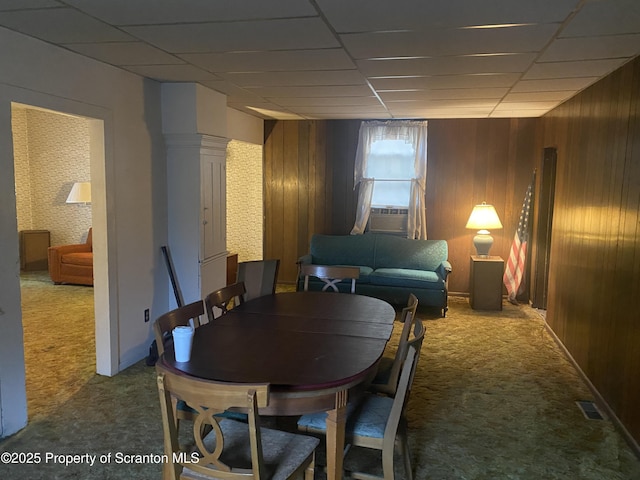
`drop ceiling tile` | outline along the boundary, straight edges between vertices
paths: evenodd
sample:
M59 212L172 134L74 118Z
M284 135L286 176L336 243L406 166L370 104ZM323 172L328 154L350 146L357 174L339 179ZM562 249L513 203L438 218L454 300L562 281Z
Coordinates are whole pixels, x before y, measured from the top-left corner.
M219 78L211 73L200 69L191 65L139 65L137 66L124 66L123 68L136 74L160 81L171 82L178 82L214 80Z
M549 112L545 109L536 110L530 109L524 110L520 110L514 109L512 110L504 110L496 111L492 112L489 116L491 118L535 118L540 117Z
M380 100L374 96L360 96L358 97L293 97L291 98L269 97L272 102L282 106L294 108L295 107L318 106L358 106L381 105Z
M410 58L375 60L360 60L356 62L360 71L369 77L392 75L429 75L487 73L503 73L524 72L535 60L536 55L532 53L517 54L482 56L455 56L420 58Z
M557 101L534 101L512 102L507 102L505 101L496 106L495 111L511 111L518 110L516 111L531 110L543 110L547 111L555 107L559 102Z
M411 108L405 108L393 106L389 108L394 117L402 117L425 118L429 119L438 118L485 118L491 113L492 109L488 108L470 108L466 107L458 108L425 108L421 107Z
M630 58L640 54L640 34L634 34L592 37L566 38L556 39L542 54L538 60L540 62L550 62L616 58Z
M511 92L530 92L553 91L564 91L568 90L579 91L587 87L598 80L596 77L589 77L587 78L552 79L534 80L523 80L514 85Z
M46 41L56 43L80 43L130 41L134 40L127 34L109 25L70 8L53 8L55 9L27 10L4 12L0 12L0 24L9 28Z
M412 77L382 78L370 79L370 82L377 91L383 91L417 89L444 88L448 89L455 88L476 88L499 87L511 87L519 78L519 74L489 74L487 75L448 75L428 77Z
M356 118L360 120L385 120L395 118L388 113L382 114L367 114L363 113L356 117L352 114L335 114L331 113L333 114L321 115L320 114L316 115L307 117L308 119L315 120L322 120L324 119L329 120L352 119Z
M125 65L184 64L184 61L174 56L142 42L111 42L109 43L100 43L76 44L66 45L67 48L83 55L114 65L121 66Z
M515 93L510 93L504 96L503 102L526 102L528 101L535 102L539 101L560 102L567 100L576 94L576 92L572 90L567 90L563 91L551 91L537 92Z
M296 0L272 0L266 1L238 0L134 0L65 0L67 4L73 5L83 11L116 25L168 24L190 22L215 22L255 19L263 19L308 16L316 16L317 12L309 2Z
M636 0L600 0L586 2L562 31L561 37L603 36L607 35L632 34L640 31L640 2Z
M319 7L339 33L388 30L396 29L426 29L436 27L453 27L475 25L515 23L546 23L561 22L570 14L577 4L577 0L543 0L515 2L511 0L451 0L439 2L431 1L413 1L408 5L386 0L315 0Z
M366 79L356 70L341 70L337 71L327 70L322 71L307 71L244 73L221 73L220 76L242 87L275 86L302 86L357 85L366 85Z
M546 24L490 29L446 29L421 31L346 34L340 36L348 52L356 59L420 56L434 56L501 53L521 53L534 52L544 47L556 33L559 26L554 24Z
M266 98L281 97L324 97L329 96L333 97L340 96L360 96L367 97L371 95L371 90L366 86L333 86L329 87L321 86L316 87L274 87L252 88L248 90Z
M348 70L356 67L347 54L342 49L319 49L317 50L302 50L223 53L181 54L177 56L188 62L214 72L246 72L324 70Z
M508 88L452 88L450 89L445 88L441 89L435 89L412 91L400 91L378 92L384 102L409 101L440 100L453 99L493 99L498 100L505 96L509 90Z
M205 80L198 82L202 84L202 85L224 94L228 96L228 101L232 100L235 102L243 101L244 102L265 102L264 98L248 90L239 87L225 80Z
M522 77L526 80L541 79L560 78L583 77L601 77L610 73L625 63L628 59L603 59L601 60L589 60L583 61L561 62L535 63Z
M339 47L339 43L324 23L319 18L304 18L300 19L283 19L259 21L246 21L223 23L209 23L122 27L130 34L169 52L177 53L224 52L327 48Z
M55 7L59 7L63 6L60 2L53 0L0 0L0 11L20 10L25 9L51 8Z
M310 106L300 107L295 108L295 111L300 114L306 116L340 114L349 114L358 116L364 114L383 115L387 115L388 111L382 106L353 106L346 105L344 106L318 106L314 107Z

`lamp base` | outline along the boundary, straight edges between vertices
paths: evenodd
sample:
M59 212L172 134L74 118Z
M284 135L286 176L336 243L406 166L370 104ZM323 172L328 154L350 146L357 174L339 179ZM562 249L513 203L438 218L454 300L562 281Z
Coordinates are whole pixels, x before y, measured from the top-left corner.
M477 252L477 256L482 257L489 257L489 251L493 243L493 238L488 234L479 233L474 237L473 242Z

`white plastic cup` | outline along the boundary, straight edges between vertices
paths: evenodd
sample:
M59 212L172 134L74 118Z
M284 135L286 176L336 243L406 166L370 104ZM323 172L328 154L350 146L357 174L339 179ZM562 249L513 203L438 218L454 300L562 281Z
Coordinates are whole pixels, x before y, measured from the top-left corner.
M190 326L179 326L174 328L172 333L173 337L175 356L175 360L178 362L187 362L190 360L192 343L194 331L194 328Z

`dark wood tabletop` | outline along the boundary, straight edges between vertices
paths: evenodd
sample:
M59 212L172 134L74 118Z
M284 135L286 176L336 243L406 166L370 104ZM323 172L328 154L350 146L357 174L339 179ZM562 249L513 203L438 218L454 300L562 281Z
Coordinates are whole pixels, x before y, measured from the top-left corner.
M344 385L375 367L392 332L395 312L391 305L376 298L358 295L315 292L291 292L260 297L240 305L212 322L203 325L195 330L191 361L183 363L176 363L172 347L166 349L163 361L167 364L190 375L211 380L247 383L269 382L274 389L307 390Z
M391 305L376 298L351 294L319 292L290 292L256 298L234 308L224 315L195 329L191 358L189 362L176 363L172 345L167 347L160 360L164 365L190 375L210 380L243 383L269 383L271 387L269 406L260 409L260 415L295 415L323 411L327 412L326 450L327 480L338 480L342 478L342 460L345 443L346 410L349 399L360 394L375 374L378 362L392 333L395 311Z

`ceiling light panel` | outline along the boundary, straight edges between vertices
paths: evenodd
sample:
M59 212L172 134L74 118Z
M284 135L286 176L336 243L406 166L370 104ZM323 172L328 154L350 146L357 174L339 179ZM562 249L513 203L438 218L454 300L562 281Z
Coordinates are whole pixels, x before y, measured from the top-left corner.
M286 19L259 21L247 21L223 23L181 24L172 25L123 27L125 31L164 50L175 53L222 52L255 51L299 49L332 48L338 47L339 43L323 22L317 18L303 18L301 19Z

